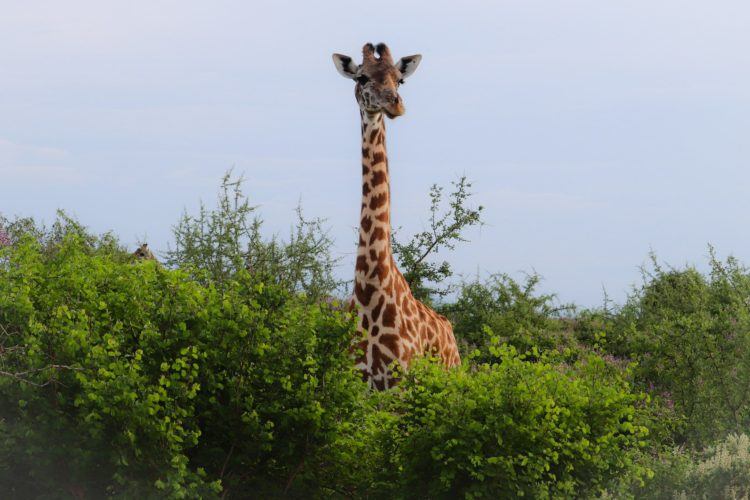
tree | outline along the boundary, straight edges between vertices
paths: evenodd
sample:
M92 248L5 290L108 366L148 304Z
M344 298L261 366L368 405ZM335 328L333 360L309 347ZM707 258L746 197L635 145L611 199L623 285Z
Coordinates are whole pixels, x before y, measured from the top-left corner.
M240 272L246 270L266 281L280 284L289 290L303 292L313 300L332 293L340 283L333 274L337 260L330 255L333 242L324 226L325 219L306 219L300 205L296 211L297 219L286 242L275 236L265 240L262 234L262 220L256 213L257 207L251 206L248 198L242 191L243 177L233 177L230 170L224 175L220 188L217 208L209 209L202 202L197 216L185 212L173 230L176 248L168 250L166 263L170 266L189 269L193 276L203 283L211 282L221 287Z
M470 190L472 183L463 175L457 181L451 182L454 188L446 201L448 206L444 207L444 188L434 184L430 189L430 227L412 236L408 243L400 243L394 234L392 238L393 253L398 260L401 269L415 297L423 301L430 302L433 296L442 297L451 292L451 285L441 284L454 274L448 261L434 261L430 258L443 249L453 250L457 243L467 241L463 235L467 228L483 224L481 216L484 207L468 208L468 201L472 194Z

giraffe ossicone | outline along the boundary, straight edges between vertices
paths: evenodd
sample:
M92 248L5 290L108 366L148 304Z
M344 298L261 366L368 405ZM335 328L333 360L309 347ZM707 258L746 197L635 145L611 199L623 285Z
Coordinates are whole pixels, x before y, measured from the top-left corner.
M381 43L376 46L368 42L363 48L363 61L358 66L351 57L339 54L333 54L334 64L341 75L356 82L355 95L360 108L362 144L362 198L358 248L355 269L354 292L350 303L358 314L358 327L365 337L358 346L361 352L356 364L371 385L381 390L393 386L397 379L392 368L407 369L411 361L417 356L428 353L438 356L447 367L460 364L460 357L450 321L414 298L407 282L395 264L391 249L390 183L385 141L385 127L383 115L392 118L403 115L405 109L397 88L412 75L421 61L421 55L406 56L394 62L387 46Z

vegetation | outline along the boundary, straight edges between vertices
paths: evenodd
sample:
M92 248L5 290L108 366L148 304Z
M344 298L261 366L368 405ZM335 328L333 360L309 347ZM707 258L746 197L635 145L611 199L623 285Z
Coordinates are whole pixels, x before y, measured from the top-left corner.
M443 305L442 312L451 318L455 334L463 346L466 354L478 349L475 360L488 361L492 359L492 345L498 342L510 344L527 355L535 350L556 351L570 355L577 351L570 324L565 315L574 311L573 306L556 304L554 295L537 293L537 288L541 279L537 274L527 276L525 282L519 282L507 275L492 275L483 282L477 280L461 284L458 296L454 302Z
M616 311L591 313L581 327L581 334L590 341L594 340L612 355L626 357L638 363L637 375L641 385L675 406L677 413L684 416L686 423L675 439L698 447L705 446L728 433L748 430L750 422L750 274L737 260L731 257L724 262L720 261L712 250L710 257L710 272L705 276L693 268L677 269L662 266L652 257L651 269L644 269L644 284L635 291L624 306Z
M185 214L175 227L175 242L164 264L134 259L113 234L95 235L63 212L49 228L28 219L0 219L0 490L9 498L231 498L262 497L379 498L573 498L747 498L749 491L750 272L732 257L722 262L712 252L709 272L670 268L654 258L625 304L581 311L538 291L538 275L518 281L504 274L456 284L454 294L444 294L451 268L433 262L435 249L462 241L462 230L479 222L479 212L466 209L469 184L461 179L451 199L453 209L435 218L433 228L396 248L414 287L450 317L463 352L464 365L448 371L427 357L414 365L394 390L379 393L369 390L353 369L351 348L358 338L352 317L332 297L342 295L323 222L300 217L287 240L264 238L257 211L242 194L240 181L225 177L216 208L201 207L197 215ZM433 215L440 213L438 200L433 189Z
M241 190L242 178L233 178L230 171L223 177L216 209L210 209L201 203L198 215L184 214L174 228L175 248L167 252L167 265L187 270L201 283L212 283L220 287L242 270L247 270L263 281L275 283L290 291L303 293L313 300L333 293L342 283L334 278L335 260L330 253L333 242L323 227L324 219L305 219L301 207L296 208L297 221L290 233L289 241L285 242L276 237L266 241L261 234L262 221Z
M388 444L393 470L399 470L397 480L401 492L417 491L429 498L528 496L532 498L562 497L597 493L613 478L623 474L636 479L646 476L647 470L636 462L649 430L640 424L637 406L643 396L633 393L624 374L608 365L599 357L591 355L570 366L544 360L529 361L512 347L499 344L492 349L494 358L491 363L476 365L466 364L453 372L447 372L439 365L426 363L410 371L401 390L393 393L398 417L392 421Z
M399 263L399 267L408 283L414 296L426 303L431 303L433 298L443 298L454 289L447 280L454 275L449 261L435 262L431 259L442 249L453 250L458 243L467 241L462 234L468 228L483 224L481 217L483 206L472 208L467 205L471 195L471 182L463 175L453 185L454 190L449 195L446 207L442 207L444 200L444 188L436 185L432 186L429 193L430 203L429 228L417 233L406 243L401 243L394 232L392 240L393 251Z

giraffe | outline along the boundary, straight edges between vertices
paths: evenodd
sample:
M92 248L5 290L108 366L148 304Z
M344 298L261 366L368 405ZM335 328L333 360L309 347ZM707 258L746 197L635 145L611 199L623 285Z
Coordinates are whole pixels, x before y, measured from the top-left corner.
M405 109L397 88L414 72L421 60L421 55L406 56L394 64L389 48L383 43L376 45L368 43L363 46L363 63L357 66L349 56L333 54L334 64L341 75L356 82L355 95L360 108L362 147L362 198L358 248L355 269L354 292L351 299L351 307L357 311L357 325L364 338L357 347L362 351L356 362L366 381L377 389L382 390L394 386L398 379L393 370L394 362L406 370L414 356L429 353L439 356L446 367L460 365L460 357L451 324L446 318L414 298L408 284L396 265L391 249L390 186L388 163L386 152L384 115L392 119L403 114Z
M134 255L137 259L146 260L152 260L156 261L157 260L153 253L148 247L148 243L143 243L138 249L134 251L132 255Z

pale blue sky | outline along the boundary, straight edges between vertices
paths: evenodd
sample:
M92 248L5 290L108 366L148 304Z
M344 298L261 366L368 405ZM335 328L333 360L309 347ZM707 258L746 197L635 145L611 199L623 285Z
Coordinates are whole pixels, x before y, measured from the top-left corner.
M353 231L358 219L360 184L358 115L351 83L338 76L329 57L333 51L358 56L363 42L388 42L396 57L421 52L423 63L402 90L408 113L388 125L394 223L412 233L426 224L428 185L445 184L465 172L475 183L476 201L486 206L487 227L469 234L471 241L449 257L462 274L537 271L545 277L544 289L583 305L600 304L603 285L616 300L622 298L651 248L671 264L704 263L707 242L750 263L750 145L750 3L743 1L456 1L364 2L27 1L3 0L0 38L0 212L51 219L57 207L65 208L98 232L112 229L132 245L144 234L155 250L164 250L181 211L194 208L199 199L213 202L221 174L232 165L247 178L247 187L272 232L286 233L299 198L309 215L326 217L343 261L341 276L351 275Z

